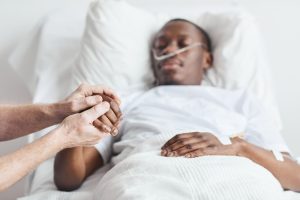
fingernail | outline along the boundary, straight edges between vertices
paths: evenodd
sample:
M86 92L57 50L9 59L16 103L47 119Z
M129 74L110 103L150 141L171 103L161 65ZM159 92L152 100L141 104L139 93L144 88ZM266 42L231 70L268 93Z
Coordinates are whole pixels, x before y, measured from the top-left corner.
M173 156L173 152L168 152L167 155L169 156Z
M186 158L190 158L192 156L190 154L186 154L185 156Z
M112 135L115 136L118 134L118 129L115 129L112 131Z

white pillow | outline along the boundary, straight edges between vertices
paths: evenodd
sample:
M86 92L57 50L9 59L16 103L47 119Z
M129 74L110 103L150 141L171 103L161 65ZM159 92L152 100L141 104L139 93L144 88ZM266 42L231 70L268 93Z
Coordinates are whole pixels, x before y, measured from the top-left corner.
M149 55L150 50L151 36L168 19L157 16L138 8L131 6L127 2L114 0L110 1L104 0L100 0L92 3L89 10L86 22L86 27L81 46L81 52L75 65L74 71L75 85L81 82L88 82L94 84L104 84L116 89L121 90L128 89L133 87L142 88L149 85L153 81L152 72L149 67L150 59Z
M87 18L86 29L82 41L82 46L80 54L73 70L76 86L79 82L86 81L93 84L100 83L108 85L115 89L122 91L138 87L147 88L153 82L153 78L150 63L150 42L154 33L158 31L161 27L170 17L154 14L139 8L134 7L125 1L115 0L98 0L91 5ZM274 123L280 124L280 120L276 104L274 100L270 75L264 53L263 51L264 47L258 31L255 19L244 11L238 10L239 11L208 13L199 13L197 19L191 20L206 29L212 40L213 45L214 65L208 72L203 83L205 85L210 85L230 89L247 89L258 97L269 110L274 113Z
M273 91L271 74L261 35L258 29L258 26L254 17L244 11L242 12L208 13L201 16L196 23L203 27L207 31L210 36L212 41L214 60L213 66L206 75L203 84L228 89L245 89L256 96L274 117L273 119L275 124L281 127L281 121L278 110Z

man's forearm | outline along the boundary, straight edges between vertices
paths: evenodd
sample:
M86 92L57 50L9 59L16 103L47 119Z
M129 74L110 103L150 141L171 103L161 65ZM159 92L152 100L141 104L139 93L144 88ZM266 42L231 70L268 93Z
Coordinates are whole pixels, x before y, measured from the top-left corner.
M5 156L0 157L0 172L1 176L0 183L0 191L2 191L15 183L31 171L37 167L40 163L49 158L59 151L64 148L66 144L64 140L60 129L55 129L55 130L44 136L32 143L15 152ZM60 134L60 136L57 135Z
M54 180L55 184L59 190L68 191L70 191L78 188L86 177L86 173L85 164L83 153L83 147L74 147L76 148L65 149L58 153L55 158L54 171Z
M76 147L74 148L65 149L57 154L55 159L54 170L54 181L56 185L59 190L67 191L71 191L79 188L86 178L92 174L92 173L103 165L103 161L101 156L97 150L93 147Z
M9 106L10 105L4 106L0 106L0 141L2 141L17 138L42 129L60 122L70 113L66 112L66 103L57 103L55 104L35 104L31 105Z
M278 161L275 157L272 152L246 142L243 142L242 147L242 151L241 149L240 156L246 157L267 169L268 170L278 179L281 184L283 188L288 189L295 191L300 191L300 167L296 162L292 160L287 156L284 157L284 161Z

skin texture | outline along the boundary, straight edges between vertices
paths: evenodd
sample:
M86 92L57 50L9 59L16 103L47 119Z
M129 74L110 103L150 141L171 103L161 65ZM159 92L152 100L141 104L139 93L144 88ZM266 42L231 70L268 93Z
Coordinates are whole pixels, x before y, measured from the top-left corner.
M15 106L4 106L0 107L0 123L3 133L2 139L9 139L19 137L34 130L38 130L45 127L61 122L60 125L49 133L39 139L15 152L2 157L0 157L0 170L1 174L0 185L0 192L11 186L35 168L42 162L55 154L65 148L71 148L77 146L89 146L98 143L102 138L111 134L109 131L105 132L93 125L93 122L105 114L109 116L110 107L110 103L106 102L102 102L102 98L99 94L108 96L112 99L120 100L108 89L98 86L82 85L64 101L56 104ZM9 128L16 132L11 136ZM68 116L62 122L60 121L64 116ZM14 127L18 122L21 127ZM8 116L2 115L3 111ZM9 127L4 129L3 126ZM57 109L57 106L62 109ZM101 124L101 127L106 124Z

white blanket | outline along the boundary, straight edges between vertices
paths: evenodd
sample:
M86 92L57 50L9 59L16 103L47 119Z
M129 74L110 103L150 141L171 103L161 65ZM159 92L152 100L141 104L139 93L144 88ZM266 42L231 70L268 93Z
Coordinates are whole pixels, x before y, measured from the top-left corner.
M123 109L124 117L121 130L123 134L121 140L114 145L114 151L120 154L113 158L114 167L101 179L107 168L103 168L89 178L79 190L72 192L57 192L53 183L53 163L43 164L36 172L31 191L31 195L21 200L51 199L55 200L78 199L124 200L145 199L219 199L255 199L277 199L296 199L296 193L285 193L276 179L264 168L245 158L219 156L201 157L192 159L182 158L167 158L159 155L161 146L176 133L188 131L208 131L214 133L218 137L228 136L232 133L244 131L249 133L248 138L254 142L258 142L266 147L276 144L280 150L286 148L276 127L267 123L267 115L257 111L263 111L241 91L229 92L220 89L198 86L165 86L153 89L146 93L135 96L128 100ZM257 137L250 137L254 132Z
M280 150L288 149L280 135L279 128L269 122L268 113L264 111L258 102L242 91L228 91L211 87L195 86L160 86L132 98L125 103L124 114L121 131L121 139L114 146L114 151L120 154L113 158L114 168L109 171L100 182L93 199L110 200L116 200L173 199L177 200L186 199L202 199L213 200L226 199L230 200L235 199L263 200L272 199L278 200L287 198L276 178L263 167L245 158L228 156L210 156L194 158L168 158L160 156L160 149L164 143L176 134L192 131L201 131L213 133L220 139L235 133L245 132L248 141L265 148L271 147Z
M94 199L109 200L143 200L148 199L171 200L198 200L202 199L209 200L234 200L236 199L241 200L245 199L249 200L288 199L277 180L272 175L272 174L262 167L245 158L226 156L208 156L190 159L181 157L177 158L167 158L159 155L160 151L158 149L164 140L161 136L156 136L137 146L134 151L126 158L120 162L103 177L99 184L95 194Z

